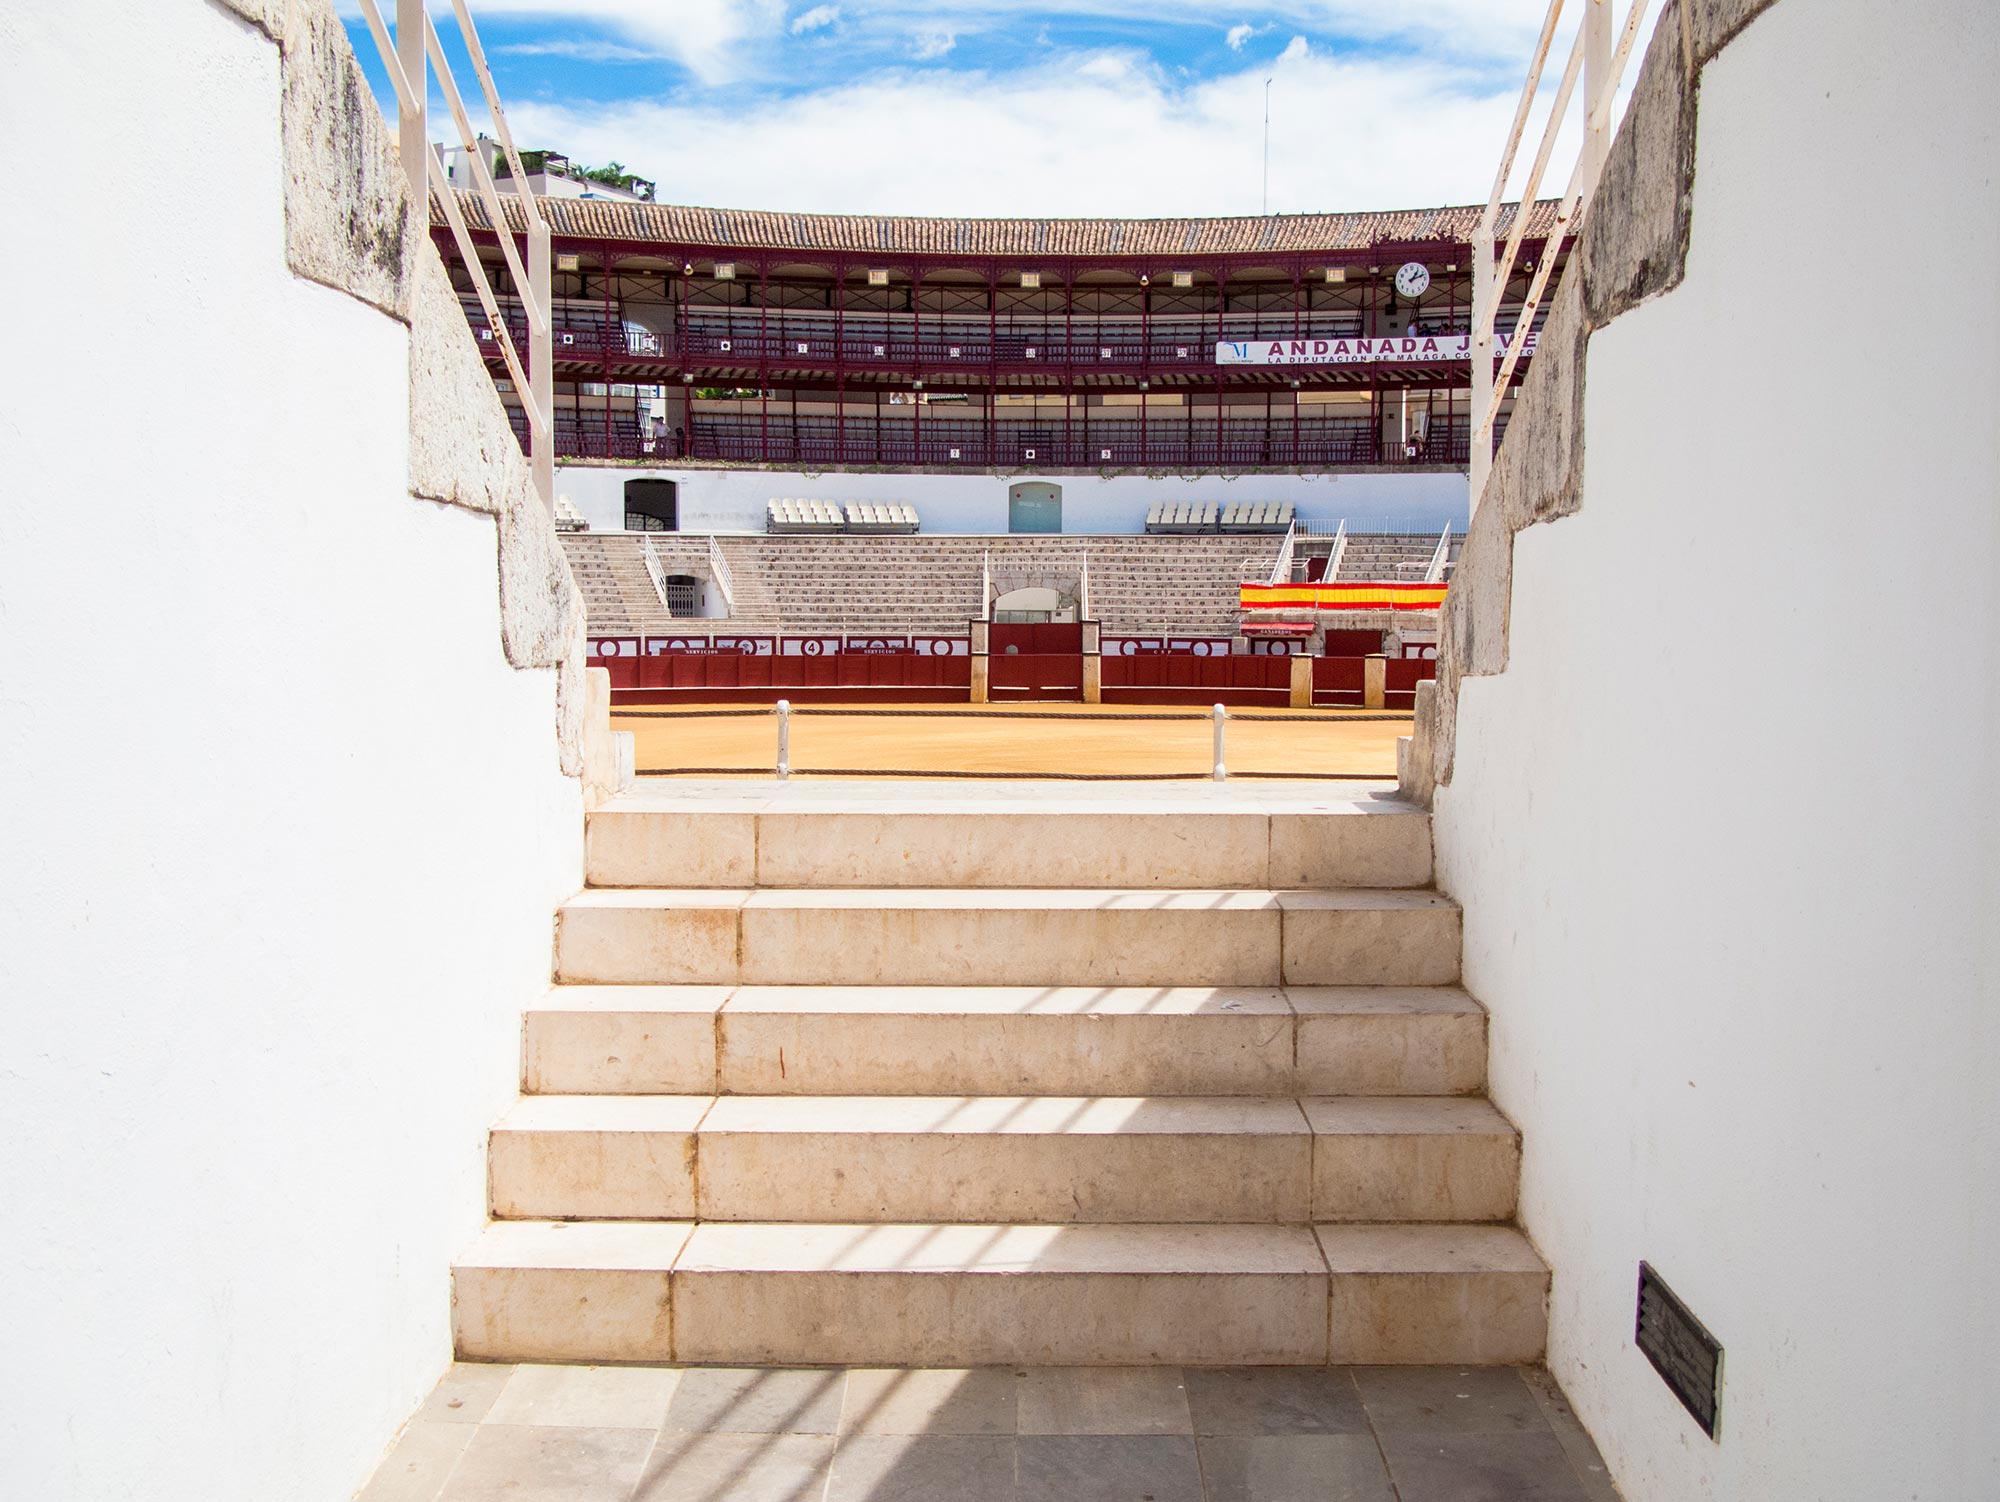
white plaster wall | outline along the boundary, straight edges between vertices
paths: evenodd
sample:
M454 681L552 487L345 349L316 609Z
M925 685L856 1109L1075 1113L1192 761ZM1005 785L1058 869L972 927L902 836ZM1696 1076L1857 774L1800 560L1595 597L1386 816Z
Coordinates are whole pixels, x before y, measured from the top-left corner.
M1493 1013L1492 1094L1526 1134L1522 1219L1554 1269L1551 1363L1632 1502L1922 1499L1949 1502L2000 1495L2000 1430L1990 1393L1999 1334L1991 1264L2000 1208L1996 937L2000 935L2000 482L1999 153L1990 87L2000 72L2000 12L1978 0L1885 10L1864 0L1781 0L1711 63L1701 82L1692 249L1683 286L1594 335L1586 369L1584 510L1516 537L1510 660L1505 674L1464 683L1453 781L1436 800L1441 882L1466 905L1466 980ZM1630 1342L1639 1259L1651 1260L1727 1347L1720 1443L1702 1436ZM1873 318L1857 305L1853 245L1865 221L1948 282L1946 316ZM1933 624L1919 634L1879 629L1890 605ZM1854 420L1856 390L1878 409Z
M1400 471L1312 475L1262 474L1193 477L1039 472L1014 475L823 472L769 469L629 468L567 464L557 468L557 493L568 495L595 530L622 530L624 483L632 478L664 478L679 482L679 525L686 531L764 531L767 501L778 497L909 503L918 508L925 531L949 534L1005 533L1009 484L1024 480L1057 482L1063 489L1064 531L1083 534L1140 533L1149 507L1158 503L1291 501L1302 517L1331 526L1342 519L1400 530L1437 532L1449 521L1462 531L1467 517L1467 484L1461 471Z
M0 284L12 289L0 390L0 899L0 1497L337 1500L356 1489L449 1358L449 1261L482 1221L484 1128L516 1090L519 1013L548 977L552 904L579 884L580 794L558 771L552 672L513 672L501 657L493 519L407 497L407 330L398 322L284 268L276 46L217 5L78 0L0 9L0 133L56 156L29 233L0 235ZM87 321L72 298L35 294L54 280L92 289ZM116 160L120 191L102 193L97 165Z

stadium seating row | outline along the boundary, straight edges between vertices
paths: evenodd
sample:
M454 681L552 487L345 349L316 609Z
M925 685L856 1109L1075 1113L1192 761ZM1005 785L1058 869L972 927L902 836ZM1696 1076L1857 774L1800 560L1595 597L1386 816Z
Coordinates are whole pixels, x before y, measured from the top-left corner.
M1294 504L1274 502L1232 503L1220 508L1213 502L1156 503L1148 510L1145 530L1152 533L1236 532L1284 532L1292 526L1295 514Z
M808 534L813 533L908 534L920 531L920 520L914 508L906 503L855 503L846 505L822 500L797 500L789 499L767 501L767 532L777 534Z

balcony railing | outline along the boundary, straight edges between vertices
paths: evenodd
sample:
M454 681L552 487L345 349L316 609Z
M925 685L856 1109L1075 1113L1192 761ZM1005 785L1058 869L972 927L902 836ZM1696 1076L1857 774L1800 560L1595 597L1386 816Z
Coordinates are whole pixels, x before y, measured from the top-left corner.
M1215 368L1215 341L1352 338L1365 332L1359 315L1265 313L1225 316L1219 331L1213 317L1047 319L898 316L837 317L829 312L692 308L675 310L667 327L658 332L616 315L557 310L550 328L554 362L681 365L718 368L834 369L844 367L976 372L996 368L1011 372L1120 367L1161 371ZM499 332L470 306L467 313L491 361L503 358ZM1442 337L1467 333L1470 316L1418 322L1422 332ZM501 325L518 344L527 337L527 320L508 310ZM1544 313L1539 309L1530 325L1538 333Z
M1183 418L1095 418L1069 427L970 418L899 417L876 422L871 415L825 416L698 414L691 433L643 423L631 412L558 409L554 429L555 452L565 458L668 461L694 459L807 466L844 464L949 469L1005 468L1012 470L1160 467L1231 470L1297 466L1346 467L1387 465L1462 466L1469 460L1468 421L1462 416L1436 420L1420 441L1375 440L1373 423L1366 418L1272 416L1188 422ZM525 420L514 410L515 431L525 439Z

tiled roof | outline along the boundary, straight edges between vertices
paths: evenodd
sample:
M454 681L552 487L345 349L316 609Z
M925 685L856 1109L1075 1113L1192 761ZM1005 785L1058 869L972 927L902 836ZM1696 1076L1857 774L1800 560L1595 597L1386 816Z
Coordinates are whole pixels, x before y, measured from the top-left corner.
M1013 257L1242 255L1360 251L1380 242L1467 244L1482 212L1479 205L1363 213L1327 213L1188 219L979 219L784 213L586 199L538 200L555 236L745 251L774 248L819 254L846 252L862 257L892 253ZM1542 239L1554 228L1556 201L1534 203L1528 236ZM460 205L470 228L490 228L484 202L476 192L460 192ZM503 194L502 202L512 229L524 229L518 198ZM1497 230L1503 234L1512 226L1512 205L1502 210ZM433 223L444 223L441 210L433 204Z

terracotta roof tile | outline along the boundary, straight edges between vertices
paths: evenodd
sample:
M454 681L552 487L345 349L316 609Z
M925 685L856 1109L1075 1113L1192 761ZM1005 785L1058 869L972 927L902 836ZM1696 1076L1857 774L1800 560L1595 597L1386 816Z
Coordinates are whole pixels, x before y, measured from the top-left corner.
M1469 241L1481 210L1475 205L1394 211L1168 219L969 219L780 213L587 199L543 199L538 202L557 237L813 253L932 253L1021 257L1047 255L1132 257L1223 254L1356 252L1381 242L1461 244ZM1556 201L1543 199L1531 207L1530 235L1543 237L1554 228ZM460 204L470 228L491 228L481 196L461 191ZM502 205L512 228L525 227L518 198L503 194ZM1517 206L1507 204L1499 215L1497 233L1511 229ZM446 222L434 203L433 223Z

